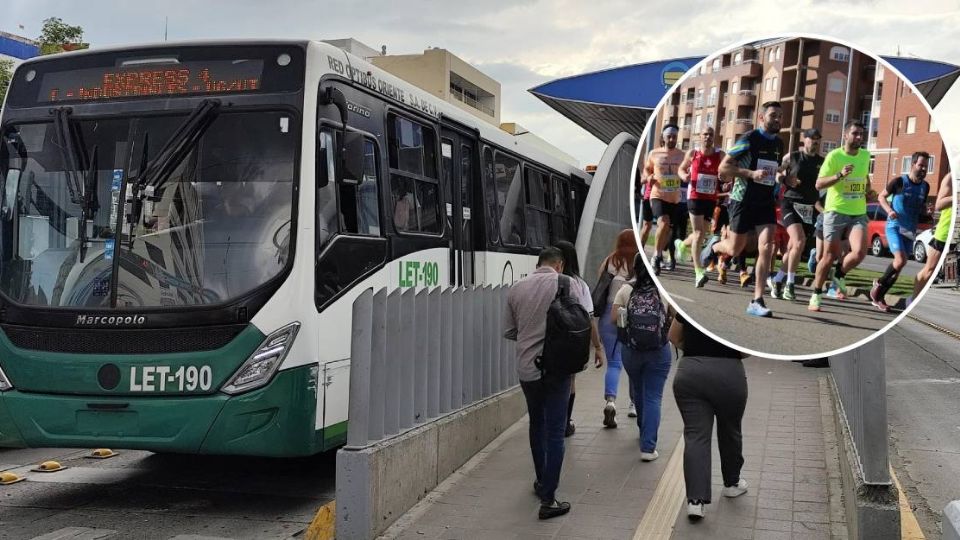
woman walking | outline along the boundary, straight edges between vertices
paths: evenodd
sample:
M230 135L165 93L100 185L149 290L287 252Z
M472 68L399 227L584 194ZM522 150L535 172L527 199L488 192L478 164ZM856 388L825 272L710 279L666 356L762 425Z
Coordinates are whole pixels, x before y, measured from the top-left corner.
M658 458L657 443L663 391L671 367L671 352L666 338L667 312L659 292L642 259L642 255L638 253L634 260L634 279L621 287L614 299L611 319L621 330L620 343L623 366L627 373L637 411L637 423L640 433L641 461L652 461Z
M743 465L741 424L747 399L747 382L740 353L709 338L677 314L670 329L670 341L683 351L673 383L673 392L684 423L684 447L683 465L688 503L688 517L693 520L703 518L705 505L711 503L711 448L714 417L717 422L717 437L724 487L720 493L726 497L737 497L747 492L747 483L739 476Z
M616 401L620 375L622 367L621 348L617 343L617 329L610 316L616 294L625 283L634 277L633 262L639 251L633 230L625 229L618 234L614 249L604 260L600 268L598 286L594 290L594 313L599 319L598 326L607 361L605 376L605 406L603 410L603 425L608 428L616 428ZM629 417L636 417L633 399L631 395Z

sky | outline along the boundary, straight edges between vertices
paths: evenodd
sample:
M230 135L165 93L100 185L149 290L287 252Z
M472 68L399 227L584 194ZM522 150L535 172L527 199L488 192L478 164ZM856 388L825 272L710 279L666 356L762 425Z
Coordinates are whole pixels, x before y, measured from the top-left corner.
M334 39L352 37L378 49L385 44L389 55L418 53L429 47L446 48L502 83L502 122L517 122L579 160L582 166L599 162L605 145L528 93L530 88L557 78L631 64L694 55L708 55L737 42L788 33L805 32L840 38L864 52L881 55L905 55L960 64L960 40L953 39L960 24L960 0L860 0L844 3L810 0L774 4L763 0L719 0L708 4L691 0L675 0L665 3L618 0L487 0L469 3L434 0L383 1L345 0L168 0L164 2L131 2L124 0L1 0L0 30L36 38L45 18L55 16L85 29L85 40L96 46L162 41L166 18L170 40L209 38L285 38ZM935 110L935 118L952 156L960 156L960 87L959 81Z

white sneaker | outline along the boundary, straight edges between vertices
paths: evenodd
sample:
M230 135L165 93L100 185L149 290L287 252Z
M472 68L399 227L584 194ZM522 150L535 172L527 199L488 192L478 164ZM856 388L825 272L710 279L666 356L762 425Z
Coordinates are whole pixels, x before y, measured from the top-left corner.
M698 520L704 517L704 503L687 503L687 514L689 519L694 520Z
M615 419L616 415L616 404L612 401L608 401L605 406L603 412L603 423L604 427L609 428L617 428L617 423Z
M635 405L631 400L629 407L628 413L628 417L632 418L636 418L637 417L637 413Z
M724 497L734 498L740 496L748 492L748 486L746 481L741 478L735 486L724 487L721 492Z
M642 461L646 462L650 462L656 460L659 456L659 455L656 449L652 453L641 452L640 456Z

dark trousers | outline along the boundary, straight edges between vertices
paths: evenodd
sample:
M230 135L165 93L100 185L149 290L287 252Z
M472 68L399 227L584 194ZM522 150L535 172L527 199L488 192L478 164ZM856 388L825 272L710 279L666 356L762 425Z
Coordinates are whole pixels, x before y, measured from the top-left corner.
M567 409L570 392L571 377L567 376L559 378L547 376L538 381L520 381L526 401L529 417L529 439L537 480L541 485L539 496L543 502L552 502L555 498L555 493L558 487L564 454L564 437L567 420Z
M711 499L711 444L714 416L717 421L717 436L724 486L730 486L738 484L743 463L741 423L747 399L747 381L741 360L733 358L697 357L683 357L679 362L673 384L674 395L684 423L684 439L685 445L683 466L688 500L700 500L709 503Z

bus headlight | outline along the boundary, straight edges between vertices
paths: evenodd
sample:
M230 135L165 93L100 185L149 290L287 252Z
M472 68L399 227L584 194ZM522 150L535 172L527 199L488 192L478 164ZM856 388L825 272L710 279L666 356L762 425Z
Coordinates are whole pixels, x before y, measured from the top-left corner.
M238 394L264 386L269 382L291 347L299 329L300 323L294 322L269 335L220 390L225 393L232 395Z
M6 391L14 388L12 384L3 371L0 367L0 392Z

